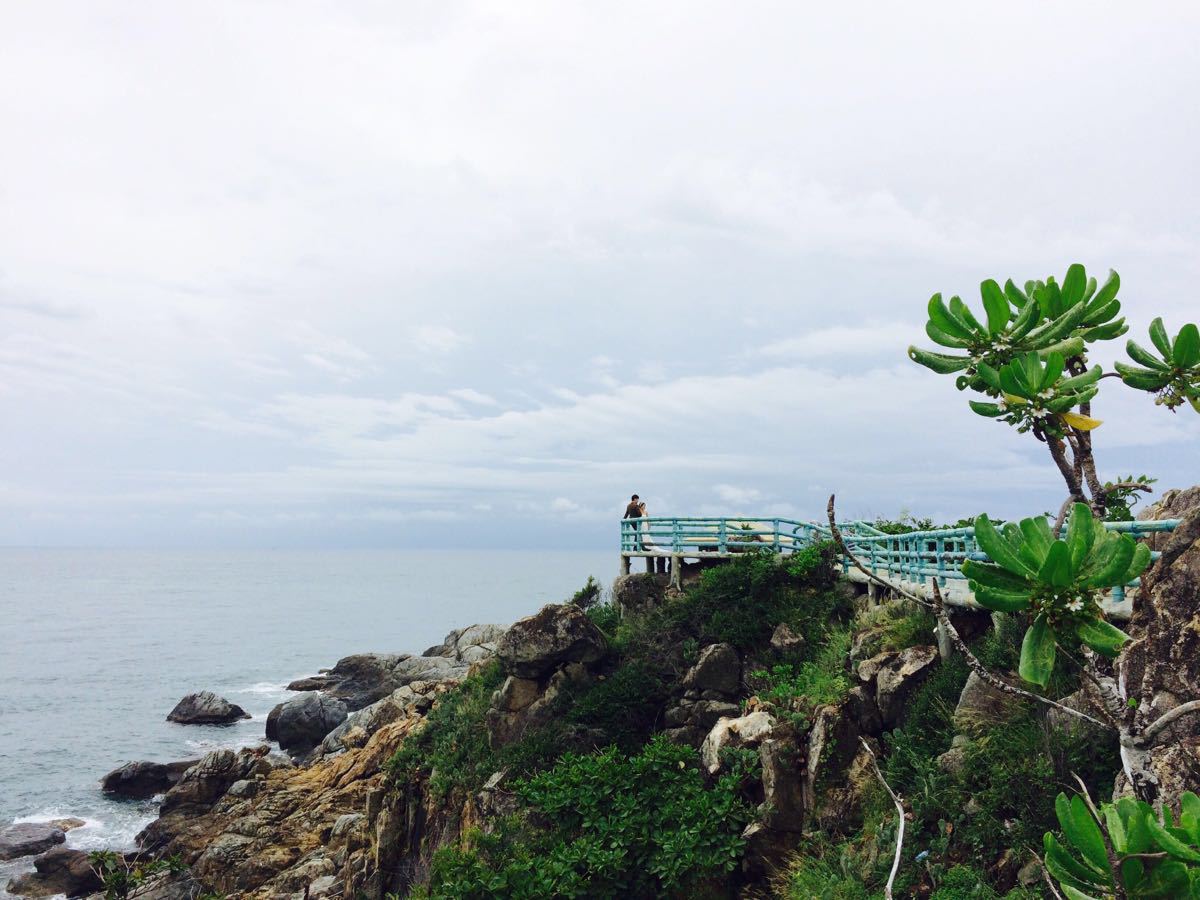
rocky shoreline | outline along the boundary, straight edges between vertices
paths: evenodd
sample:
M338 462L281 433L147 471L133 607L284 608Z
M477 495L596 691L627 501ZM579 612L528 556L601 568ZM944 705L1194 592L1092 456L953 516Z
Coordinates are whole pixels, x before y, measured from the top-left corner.
M418 655L369 653L344 657L331 668L287 685L297 695L277 705L269 714L262 745L239 750L217 749L198 759L163 762L135 760L104 775L99 783L106 796L139 801L162 795L159 816L138 835L138 860L183 855L190 871L147 879L136 895L151 898L197 897L201 881L229 894L269 873L258 896L277 896L297 892L314 898L334 894L334 873L348 864L361 867L363 807L370 792L379 791L384 763L442 693L462 681L474 665L492 658L506 627L486 624L452 631L443 642ZM0 829L0 860L31 859L35 870L11 879L7 892L21 897L90 896L103 888L87 853L65 847L66 831L84 824L78 819L45 823L22 823ZM167 719L182 724L225 724L248 717L241 708L206 690L183 698ZM260 846L263 851L247 876L233 873L233 858ZM255 824L237 820L240 814L259 804L270 795L270 812ZM329 854L312 852L316 844L332 848Z

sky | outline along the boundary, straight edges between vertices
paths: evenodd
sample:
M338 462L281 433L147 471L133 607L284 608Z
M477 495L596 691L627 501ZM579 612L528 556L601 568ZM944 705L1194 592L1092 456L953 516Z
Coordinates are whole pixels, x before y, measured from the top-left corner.
M1182 3L406 3L386 2L4 3L0 23L0 544L25 546L594 547L613 542L627 496L639 492L652 514L819 517L834 490L844 516L1029 515L1058 507L1064 491L1042 445L971 413L951 382L907 361L906 346L923 341L924 305L935 290L977 301L980 280L1044 278L1080 261L1101 278L1116 268L1133 337L1161 314L1171 329L1200 318L1197 5ZM1148 472L1166 488L1200 482L1200 415L1167 412L1109 380L1095 407L1101 476Z

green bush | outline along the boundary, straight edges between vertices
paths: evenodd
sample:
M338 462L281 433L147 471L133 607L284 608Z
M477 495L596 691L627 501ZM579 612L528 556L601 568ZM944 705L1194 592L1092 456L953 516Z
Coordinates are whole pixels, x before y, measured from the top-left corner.
M610 602L594 604L586 610L588 617L604 632L607 637L612 638L616 633L621 620L620 611L616 605Z
M575 592L570 601L573 604L580 607L585 610L589 610L599 602L602 591L601 585L595 580L594 576L589 575L584 586Z
M457 786L473 792L498 768L498 760L489 745L485 718L492 694L504 679L498 662L492 661L442 696L429 713L423 728L408 738L387 763L388 778L394 783L413 781L427 776L434 796L443 797Z
M705 570L698 584L690 588L683 597L666 604L653 619L659 628L667 628L681 639L690 636L698 638L702 644L721 642L730 643L743 652L762 650L779 624L787 623L811 643L818 643L829 622L849 612L849 602L830 590L836 578L832 546L823 543L782 558L768 550L748 553L724 565Z
M671 672L644 659L635 659L620 665L608 675L579 690L565 704L565 717L568 722L598 731L605 736L605 742L611 742L628 751L633 750L643 744L653 728L669 691Z
M552 768L517 785L515 791L529 813L525 820L511 820L492 836L476 836L473 848L446 848L435 854L429 888L430 898L470 898L619 897L657 897L680 892L694 897L710 879L723 877L737 867L744 846L740 834L752 811L739 795L746 772L734 770L709 787L698 769L696 751L656 738L635 755L627 756L614 747L587 755L567 754Z
M852 635L849 628L837 628L829 632L827 641L816 651L815 658L796 666L785 664L774 665L768 670L758 670L751 673L750 682L759 699L769 704L799 725L808 724L813 712L820 707L841 702L850 690L851 682L847 664Z

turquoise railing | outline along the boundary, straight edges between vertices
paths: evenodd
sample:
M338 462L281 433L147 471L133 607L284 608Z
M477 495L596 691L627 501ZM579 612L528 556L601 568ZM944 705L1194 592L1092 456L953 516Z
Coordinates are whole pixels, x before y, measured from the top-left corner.
M766 549L786 554L831 538L828 524L767 517L646 517L621 521L621 549L622 555L700 557L710 554L728 555ZM865 567L878 576L921 585L936 577L940 586L946 586L948 581L965 581L960 569L964 559L988 560L976 544L973 527L915 531L903 534L887 534L865 522L853 521L840 525L848 547ZM1180 520L1105 523L1107 529L1139 537L1173 530ZM1124 588L1116 588L1113 600L1122 600ZM850 559L842 558L843 571L850 572Z

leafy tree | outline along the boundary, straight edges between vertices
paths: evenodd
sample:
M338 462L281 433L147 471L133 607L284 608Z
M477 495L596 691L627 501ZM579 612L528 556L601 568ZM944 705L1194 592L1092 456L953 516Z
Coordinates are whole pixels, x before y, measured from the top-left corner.
M910 346L910 359L940 374L956 374L956 387L983 395L985 399L968 401L974 413L1003 422L1045 444L1069 491L1058 520L1060 524L1072 503L1085 502L1102 518L1110 507L1128 508L1129 493L1150 488L1144 479L1102 483L1096 471L1091 432L1102 423L1093 417L1092 403L1104 378L1117 377L1129 387L1156 395L1156 403L1174 411L1186 402L1200 413L1200 329L1188 323L1171 339L1160 317L1150 325L1150 338L1157 355L1130 339L1125 348L1136 365L1117 362L1114 371L1106 374L1100 365L1089 365L1088 355L1095 343L1116 339L1128 331L1119 302L1120 277L1112 271L1102 286L1079 264L1073 264L1059 285L1054 276L1019 287L1009 278L1003 288L992 278L980 284L984 315L978 318L957 295L947 304L939 293L929 300L926 333L936 344L961 353L934 352Z

